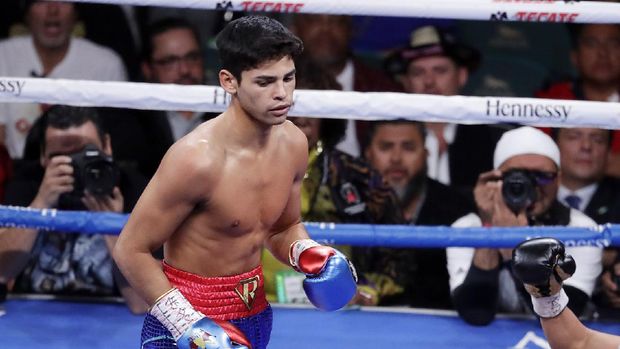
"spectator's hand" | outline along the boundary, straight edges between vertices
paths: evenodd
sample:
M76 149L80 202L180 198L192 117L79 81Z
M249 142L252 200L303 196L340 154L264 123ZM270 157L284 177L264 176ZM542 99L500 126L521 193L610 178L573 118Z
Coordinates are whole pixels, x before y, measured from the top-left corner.
M73 191L74 178L73 177L73 167L71 164L71 158L67 156L55 156L50 159L50 163L46 166L43 180L40 186L37 194L30 207L39 208L50 208L55 207L61 194Z
M611 307L615 308L620 308L620 290L616 281L620 276L620 262L617 262L612 269L604 272L601 277L601 283L608 302Z
M373 306L377 306L379 301L378 291L369 286L364 285L360 285L357 289L356 293L352 300L348 303L352 305Z
M492 224L496 196L501 198L501 185L499 181L502 175L501 171L497 170L487 172L481 173L479 177L474 189L474 196L478 211L479 216L484 224Z
M480 174L474 190L474 195L480 218L485 225L500 226L527 226L527 217L525 213L525 209L516 216L506 205L503 198L501 189L502 185L501 177L503 173L499 170L494 170Z
M502 195L501 188L503 181L497 181L499 188L497 193L494 197L493 208L493 214L491 222L493 226L507 227L522 226L527 226L528 224L526 212L525 208L520 212L516 215L511 209L509 209L504 200Z
M123 211L124 203L124 199L120 190L118 187L114 187L114 188L110 196L98 197L93 195L86 191L82 200L83 204L86 206L89 211L98 211L115 212L120 213Z

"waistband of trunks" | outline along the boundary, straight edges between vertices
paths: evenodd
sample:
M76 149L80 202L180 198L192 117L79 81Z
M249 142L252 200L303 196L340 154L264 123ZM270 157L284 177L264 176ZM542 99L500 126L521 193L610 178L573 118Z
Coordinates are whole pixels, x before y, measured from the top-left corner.
M268 303L265 296L264 281L261 265L247 272L238 275L218 277L206 277L176 269L164 261L163 269L171 284L179 290L198 311L213 319L222 320L238 319L255 315L266 309Z

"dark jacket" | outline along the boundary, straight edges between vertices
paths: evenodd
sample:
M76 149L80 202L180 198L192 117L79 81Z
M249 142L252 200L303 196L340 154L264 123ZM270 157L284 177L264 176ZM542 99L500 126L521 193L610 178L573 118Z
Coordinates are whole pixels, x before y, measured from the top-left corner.
M471 192L477 181L480 174L489 171L493 169L493 159L495 147L501 136L509 127L505 125L458 125L456 131L454 142L448 147L449 160L450 184L462 193L467 195L473 199Z
M614 223L620 223L620 179L607 176L600 181L598 187L584 211L585 214L594 220L597 224Z
M374 274L374 283L380 282L393 283L393 285L374 285L380 292L380 305L404 305L418 307L452 309L449 287L449 277L446 267L446 254L444 248L400 248L374 247L358 249L356 255L356 268L370 275ZM473 204L454 189L427 177L425 184L425 197L415 221L408 223L423 226L449 226L457 219L470 212L473 208Z

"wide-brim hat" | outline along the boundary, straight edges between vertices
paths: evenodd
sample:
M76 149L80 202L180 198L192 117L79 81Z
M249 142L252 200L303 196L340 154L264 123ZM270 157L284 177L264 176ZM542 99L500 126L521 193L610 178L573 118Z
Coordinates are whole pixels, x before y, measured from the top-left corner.
M457 65L465 67L470 72L476 70L479 65L481 58L479 51L472 47L459 43L451 32L447 30L433 26L424 26L414 30L410 35L410 40L408 45L398 49L387 57L385 63L385 67L390 73L397 74L405 72L410 62L419 58L433 56L446 56L454 60Z

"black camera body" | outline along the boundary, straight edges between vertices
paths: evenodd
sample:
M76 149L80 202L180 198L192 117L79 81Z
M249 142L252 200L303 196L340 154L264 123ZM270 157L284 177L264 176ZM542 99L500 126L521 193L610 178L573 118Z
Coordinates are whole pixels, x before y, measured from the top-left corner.
M507 206L516 214L537 200L538 195L536 190L537 182L533 173L527 170L519 169L514 169L504 173L502 177L503 182L502 187L502 196Z
M73 168L74 184L74 190L71 194L82 198L84 190L97 197L109 196L118 182L120 173L118 167L113 161L112 157L104 153L94 145L89 144L81 151L70 155Z

